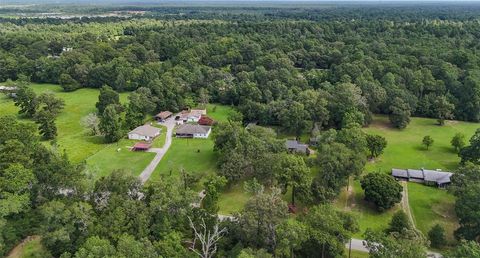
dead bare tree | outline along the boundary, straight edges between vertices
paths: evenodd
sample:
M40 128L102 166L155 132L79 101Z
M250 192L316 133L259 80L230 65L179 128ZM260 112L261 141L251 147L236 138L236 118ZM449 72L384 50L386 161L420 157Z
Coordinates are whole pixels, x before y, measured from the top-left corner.
M190 227L194 230L194 239L192 245L189 249L198 255L202 258L211 258L216 253L217 249L217 243L222 236L222 234L226 232L226 228L219 229L218 221L214 226L212 231L208 230L205 222L203 218L199 229L196 228L189 216ZM200 242L201 250L196 250L196 246L198 240Z

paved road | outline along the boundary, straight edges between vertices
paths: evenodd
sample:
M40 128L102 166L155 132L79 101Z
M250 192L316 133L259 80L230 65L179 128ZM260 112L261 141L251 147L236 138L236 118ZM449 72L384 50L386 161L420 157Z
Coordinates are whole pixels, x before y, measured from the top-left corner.
M352 250L355 250L363 252L369 252L369 251L364 245L365 240L352 238L351 241L351 246ZM443 258L443 257L440 253L429 251L427 251L427 257L438 258ZM350 243L346 243L345 246L348 250L350 246Z
M161 148L152 148L147 151L150 152L156 153L156 155L152 161L150 163L142 172L139 177L142 183L145 183L149 178L163 157L170 147L172 142L172 133L175 126L175 121L173 117L170 118L161 124L167 127L166 138L164 146Z

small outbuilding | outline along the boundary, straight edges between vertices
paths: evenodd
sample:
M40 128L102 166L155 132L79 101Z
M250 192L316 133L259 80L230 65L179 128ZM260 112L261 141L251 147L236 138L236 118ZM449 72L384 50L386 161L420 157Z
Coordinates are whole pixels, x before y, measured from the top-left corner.
M176 137L179 138L208 138L211 132L211 128L210 126L206 126L194 124L183 124L178 127L176 131Z
M161 133L161 129L150 125L144 125L136 128L127 134L129 139L138 140L151 141Z
M152 145L146 142L138 142L133 146L132 150L135 151L148 151L146 150L150 149L151 146Z
M310 151L307 144L302 144L300 143L296 140L287 140L286 143L286 147L288 151L296 153L300 153L308 155L310 154Z
M159 122L163 122L167 119L171 117L173 114L172 112L168 111L163 111L159 113L155 116L155 120Z
M198 123L199 125L212 126L215 122L215 121L209 117L205 115L202 115L200 119L199 118Z
M196 123L200 120L202 116L207 114L207 113L206 109L192 109L190 110L185 110L180 113L175 119L175 120L179 120L185 122L183 123L188 123L188 122L192 123Z

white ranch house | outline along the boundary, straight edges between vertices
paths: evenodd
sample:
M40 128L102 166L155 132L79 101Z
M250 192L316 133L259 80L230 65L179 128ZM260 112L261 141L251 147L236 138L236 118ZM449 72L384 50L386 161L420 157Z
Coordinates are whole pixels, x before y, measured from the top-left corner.
M151 141L161 133L161 129L150 125L144 125L136 128L130 132L128 134L128 138L134 140L138 140Z

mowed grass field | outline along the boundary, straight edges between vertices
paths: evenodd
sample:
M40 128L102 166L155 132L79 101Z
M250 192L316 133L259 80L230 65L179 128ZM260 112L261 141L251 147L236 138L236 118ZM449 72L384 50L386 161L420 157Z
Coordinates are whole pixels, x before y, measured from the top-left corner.
M65 150L70 160L75 163L78 163L86 160L89 167L89 171L93 171L95 179L107 175L114 169L124 169L129 172L136 175L140 173L151 160L154 155L150 153L131 152L124 147L127 145L132 146L132 143L125 144L127 140L123 140L117 144L106 144L102 136L92 136L87 129L82 126L81 119L90 113L96 112L95 103L98 101L99 89L82 89L72 92L63 92L62 88L58 85L46 84L31 84L30 87L38 94L45 92L51 92L65 101L65 107L57 118L56 122L58 130L57 143L59 150ZM5 97L2 93L0 96L0 115L18 115L18 109L14 104L12 100ZM128 93L121 93L120 98L122 103L126 103L127 99ZM162 139L159 139L158 145L163 145ZM33 122L32 120L23 119L24 121ZM118 147L122 149L117 152Z
M408 188L409 202L416 226L420 230L425 234L436 224L440 224L446 231L447 240L450 244L454 244L455 242L453 235L454 230L458 227L456 216L454 210L455 200L454 196L450 194L446 191L431 187L424 186L416 183L408 183Z
M375 116L372 124L363 130L369 134L377 134L386 137L388 144L382 155L374 161L367 163L364 173L377 172L390 174L391 168L400 168L404 169L411 168L441 169L447 171L453 171L458 167L459 159L450 144L451 138L458 132L465 134L467 140L472 136L480 124L455 121L447 121L444 126L439 126L435 119L421 118L412 118L411 122L406 129L400 130L391 127L387 116ZM457 220L454 210L454 197L445 190L414 183L408 183L410 209L417 226L425 235L436 222L445 227L448 239L453 241L453 232L457 225ZM381 230L387 227L395 210L399 209L399 206L383 213L379 213L363 200L364 195L358 179L353 184L354 193L347 210L351 211L359 221L361 231L355 236L360 237L366 228L371 228ZM421 144L422 140L425 135L430 135L435 141L428 151ZM335 206L342 208L339 203L345 203L346 195L345 190L337 201Z

